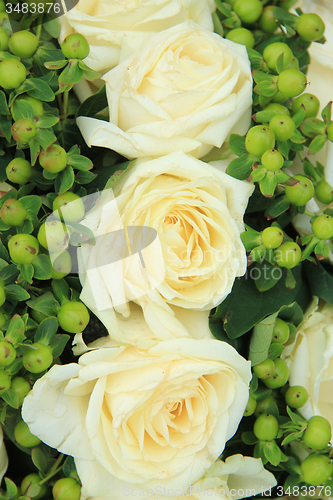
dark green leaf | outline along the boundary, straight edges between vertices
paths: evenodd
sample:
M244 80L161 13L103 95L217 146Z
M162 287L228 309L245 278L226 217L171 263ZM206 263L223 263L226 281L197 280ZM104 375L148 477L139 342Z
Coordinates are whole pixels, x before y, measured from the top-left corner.
M241 235L241 239L244 246L247 251L251 250L257 246L261 244L261 233L257 231L246 225L246 231L244 231Z
M28 214L33 215L37 215L41 207L42 203L42 199L40 196L32 195L28 195L30 196L25 196L20 198L20 202L21 202L28 213Z
M56 316L58 312L60 309L60 304L54 299L44 299L46 300L42 300L35 304L33 308L38 311L46 315L47 316Z
M275 198L272 203L268 208L265 213L265 215L267 215L271 218L276 218L287 210L289 209L290 203L286 196L284 194Z
M45 473L47 471L48 465L47 459L42 450L38 447L32 449L31 456L32 461L38 470L39 470Z
M27 91L28 95L29 95L43 101L50 102L54 100L55 96L52 90L48 84L40 78L31 78L27 81L32 85L32 89Z
M73 477L73 473L74 475L76 473L76 469L75 465L74 458L70 456L67 456L62 470L63 474L67 477Z
M34 275L36 279L42 280L46 280L51 278L52 271L52 267L51 262L49 256L41 254L39 254L33 259L32 264L34 268Z
M30 297L29 293L20 286L15 284L10 284L5 287L5 290L7 299L19 301L24 301L29 299Z
M266 458L272 465L276 466L280 463L281 459L281 451L275 441L266 441L263 448L264 454Z
M274 287L276 283L280 280L282 276L282 272L281 268L275 266L266 261L262 263L256 263L255 267L258 271L258 279L255 280L255 284L258 290L262 292L266 291Z
M52 130L42 128L38 130L38 134L37 136L38 142L42 148L42 149L46 149L57 140L57 139Z
M8 366L6 368L7 373L12 377L18 373L23 367L23 361L22 357L18 357ZM21 342L26 339L25 335L23 340L19 341Z
M33 279L34 271L34 269L31 263L27 263L29 264L20 264L17 266L23 279L29 283L32 283Z
M0 275L0 280L4 281L5 285L7 285L11 284L15 282L19 275L19 272L17 268L14 264L10 264L2 269L1 268Z
M243 154L237 158L233 159L229 164L227 168L227 173L233 177L238 179L243 180L247 179L251 174L252 170L252 166L258 159L252 155L247 154Z
M8 115L9 113L8 105L7 104L7 100L4 92L2 91L0 91L0 115Z
M52 282L52 286L53 292L55 297L61 305L66 302L70 301L70 291L69 287L67 283L64 279L60 279L58 280L53 280Z
M67 158L67 164L72 166L74 168L79 169L77 170L87 171L93 168L93 164L91 160L85 156L73 154L74 155L68 155Z
M36 113L35 109L30 102L26 101L22 99L16 99L13 104L12 107L12 113L16 120L27 118L31 119L29 120L34 120Z
M318 262L316 264L309 262L305 262L304 265L307 278L309 283L310 289L312 295L317 296L323 299L328 302L333 303L333 275L331 266L325 266Z
M252 431L246 431L248 432L243 432L241 436L243 442L248 445L252 445L257 443L258 441L258 440Z
M11 139L11 129L12 123L11 119L6 116L2 115L0 115L0 135L4 136L9 143Z
M75 178L73 168L69 165L62 171L61 171L56 179L55 184L55 191L59 194L61 194L69 190L72 186L74 182Z
M1 396L6 403L13 408L14 408L18 409L20 405L19 404L19 398L17 393L12 389L8 389L8 390L1 394Z
M58 329L58 322L56 317L52 316L42 320L38 327L34 337L34 341L45 345L49 345L54 339Z
M40 147L38 137L38 135L36 135L29 143L30 150L31 164L33 166L34 166L37 160L38 155L40 151ZM35 181L36 179L36 174L34 173L33 177Z
M8 252L6 248L3 244L1 240L0 241L0 259L2 259L6 261L9 261L9 256Z
M255 325L253 333L251 337L249 355L249 361L250 359L253 367L259 364L267 358L270 344L273 336L273 332L275 324L278 311L275 313L267 317L257 324Z
M75 179L75 181L80 184L87 184L93 181L97 176L97 175L91 172L87 171L80 171L76 174Z
M236 134L231 134L230 138L229 139L229 146L232 152L237 155L240 156L244 154L248 154L245 145L245 136L243 136Z
M272 343L269 348L268 357L273 360L279 357L283 351L284 349L284 345L275 343Z
M100 90L85 100L80 106L77 112L77 116L84 116L93 117L99 112L106 108L108 105L106 94L106 89L105 84Z
M51 349L53 357L56 358L61 355L67 343L70 338L70 335L64 334L60 334L56 335L53 341L49 346Z

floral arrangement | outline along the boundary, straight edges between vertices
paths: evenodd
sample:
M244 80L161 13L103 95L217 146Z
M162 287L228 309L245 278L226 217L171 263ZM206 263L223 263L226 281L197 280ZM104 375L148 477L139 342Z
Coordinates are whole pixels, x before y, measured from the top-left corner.
M186 496L200 500L210 495L229 500L258 496L332 498L333 478L333 269L332 71L333 11L330 0L147 0L129 1L97 0L25 2L0 0L0 469L1 499L116 500L134 497L172 499Z

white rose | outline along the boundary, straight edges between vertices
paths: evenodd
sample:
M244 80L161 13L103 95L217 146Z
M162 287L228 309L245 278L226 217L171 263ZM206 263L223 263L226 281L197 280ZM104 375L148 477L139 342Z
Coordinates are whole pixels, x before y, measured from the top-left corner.
M308 402L298 411L307 419L314 415L321 415L328 419L333 427L333 403L332 399L333 387L333 305L325 302L318 307L318 300L314 298L314 301L306 312L304 318L296 333L295 341L290 345L285 347L282 356L290 368L289 382L290 386L299 385L304 386L308 392L309 396Z
M211 14L215 9L214 1L210 0L139 0L135 1L123 0L116 2L108 0L80 0L75 7L59 18L61 29L59 40L61 44L67 35L75 32L84 35L90 44L90 52L85 62L90 67L97 71L106 72L117 65L143 45L153 34L160 32L190 19L207 30L213 31L213 23Z
M215 146L219 148L231 133L245 134L251 124L252 82L250 65L245 46L223 39L218 35L202 29L188 21L176 27L155 35L137 52L105 75L110 117L110 122L86 117L78 117L77 123L88 145L100 146L114 150L129 158L162 156L171 152L181 150L201 158Z
M0 426L0 484L6 472L8 467L8 458L4 442L3 435L3 431L1 425Z
M23 402L22 415L32 433L50 446L65 454L73 456L83 488L82 497L98 496L109 500L123 500L125 487L137 487L147 490L158 487L186 489L202 476L223 451L226 441L232 437L236 431L247 403L251 376L250 363L240 356L229 344L215 340L178 339L159 343L147 350L117 345L109 340L110 347L97 349L82 355L77 364L55 365L38 381Z
M207 319L210 310L221 302L231 291L235 278L245 273L247 263L246 252L239 235L244 231L243 216L254 185L233 178L221 170L228 162L215 162L212 166L180 152L151 160L140 159L133 162L123 174L113 188L115 202L106 203L104 199L80 222L90 228L97 237L95 246L83 245L80 250L81 269L79 274L83 287L81 299L104 323L111 336L120 342L135 342L139 337L166 340L176 337L192 336L198 338L209 336ZM144 274L138 254L134 263L119 259L117 263L101 265L114 250L114 245L108 243L109 234L119 227L127 228L133 226L147 226L156 230L160 245L151 245L142 252L146 269ZM153 278L160 269L164 274L161 280L155 279L156 287L152 291L147 288L146 273ZM140 323L143 328L131 328L136 323ZM136 304L128 304L132 299Z

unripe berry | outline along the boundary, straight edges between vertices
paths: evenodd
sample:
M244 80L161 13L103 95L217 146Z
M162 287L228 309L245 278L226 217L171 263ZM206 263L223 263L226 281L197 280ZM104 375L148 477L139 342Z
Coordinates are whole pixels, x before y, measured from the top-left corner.
M17 227L22 226L27 216L27 213L23 205L19 200L13 199L7 199L4 203L0 211L0 216L3 222L8 225Z
M60 253L59 253L56 258L53 254L52 259L52 273L51 278L54 279L61 279L69 274L72 268L72 262L70 253L68 251L64 251Z
M35 52L38 46L38 40L37 36L30 31L18 31L11 35L9 43L9 47L13 54L23 59L30 58Z
M295 128L295 124L291 117L282 114L280 115L276 115L270 120L269 124L269 128L274 132L276 140L281 141L286 141L291 138L294 132Z
M63 304L57 316L60 325L63 330L70 333L80 333L85 329L89 322L90 317L87 309L85 305L81 302L72 301Z
M41 480L40 476L35 473L31 473L24 478L21 484L21 494L32 499L30 500L39 500L45 496L47 491L47 487L46 484L41 484L39 492L34 485L38 484ZM35 494L36 490L38 492Z
M10 388L11 384L11 379L7 372L3 370L0 370L0 394L2 394Z
M52 364L53 360L53 356L50 348L49 347L39 343L34 343L30 347L26 347L22 357L23 361L23 364L27 371L34 373L40 373L48 368Z
M67 164L67 154L65 150L59 145L53 144L46 149L48 150L42 150L39 157L39 161L41 166L46 170L52 173L57 173L65 169Z
M16 234L10 238L8 243L8 247L11 259L16 264L24 264L31 263L32 261L37 255L39 251L39 245L37 240L34 236L27 234Z
M291 269L298 265L301 259L301 250L298 244L294 242L284 242L275 252L275 258L276 262L279 266L284 268Z
M20 407L23 403L25 396L30 392L31 388L31 387L28 381L22 377L19 377L19 376L12 379L11 388L17 394L19 401L19 403Z
M68 477L66 478L61 478L54 484L52 492L55 500L80 500L81 492L81 488L77 481L73 478Z
M318 417L327 422L323 423L317 418L314 422L310 417L308 424L308 426L304 434L303 439L305 444L312 449L319 450L323 449L327 447L331 439L331 428L328 421L322 417Z
M301 464L302 475L305 482L313 486L317 486L321 485L327 481L330 477L333 471L333 465L329 457L325 455L316 455L310 454Z
M277 389L275 388L283 387L286 383L288 379L289 375L289 369L285 362L280 358L278 358L274 360L275 369L274 374L270 379L264 380L265 385L271 389Z
M239 17L243 23L250 24L258 20L263 10L262 3L258 0L237 0L234 4L233 9Z
M257 365L252 368L253 371L258 378L265 380L269 378L274 374L275 368L274 363L272 359L267 358L264 361Z
M270 226L272 227L265 228L262 233L261 236L261 240L266 249L273 249L277 248L282 244L284 237L283 231L279 228L274 226Z
M8 47L9 43L9 37L6 31L1 27L0 28L0 50L2 51L6 51Z
M314 187L312 181L307 177L298 174L294 176L294 180L295 179L301 183L291 186L285 186L285 193L289 201L297 206L303 206L313 197L314 193Z
M303 104L305 111L305 118L317 116L318 110L319 112L320 103L319 99L315 95L308 93L303 93L295 99L292 104L292 111L294 115Z
M273 415L267 414L263 414L258 416L254 424L253 432L258 439L262 441L271 441L275 439L278 433L279 428L279 424L277 420Z
M321 18L317 14L313 13L308 13L300 15L298 22L296 30L303 40L308 41L314 41L319 39L323 36L325 29L325 25Z
M6 341L0 341L0 366L4 367L7 366L13 362L16 358L16 351L12 344Z
M262 125L258 125L251 128L248 132L246 136L245 142L245 146L248 152L253 155L261 157L265 152L265 151L274 149L275 142L275 138L274 133L267 127Z
M330 215L322 214L315 219L312 224L312 229L314 234L318 239L323 240L327 240L333 238L333 219Z
M276 318L276 322L274 327L273 334L272 342L279 344L284 344L289 338L289 333L290 333L288 324L280 318Z
M7 90L16 88L20 86L25 80L27 75L27 71L24 65L16 59L10 58L3 60L0 64L0 86Z
M29 119L19 119L12 125L11 130L12 135L15 141L22 144L27 144L30 140L34 138L37 132L35 125L33 121Z
M276 65L277 61L281 54L283 54L283 68L285 69L290 64L293 54L290 48L287 44L280 42L275 42L265 47L263 53L263 57L266 62L270 70L276 71Z
M19 157L14 159L7 165L6 169L6 173L8 180L14 183L20 184L24 184L30 180L32 173L32 169L30 163L26 160Z
M256 400L254 399L252 395L250 395L249 398L246 408L244 412L244 416L250 416L255 412L257 404Z
M253 48L255 41L254 42L254 37L251 31L245 28L237 28L232 30L227 34L226 38L237 43L245 45L248 48Z
M301 71L294 69L286 69L285 71L281 72L278 78L278 88L281 93L287 97L295 97L302 93L305 89L307 84L307 79L305 75Z
M3 305L6 299L6 294L3 286L0 285L0 308Z
M259 20L259 25L262 30L266 33L274 33L278 27L274 12L274 6L270 5L266 7L265 7Z
M291 386L293 387L289 387L285 395L285 397L287 405L293 408L300 408L304 406L308 399L308 394L305 388L301 386Z
M58 219L60 218L66 222L76 222L80 220L84 217L85 211L84 205L82 200L79 196L74 193L67 191L67 192L56 197L53 202L53 206L54 216ZM59 214L58 209L62 212Z
M41 225L37 236L39 243L50 252L62 252L68 247L69 243L70 235L67 229L66 225L57 220L54 220L46 222Z
M261 159L261 162L264 167L268 170L274 172L282 168L284 161L283 157L280 152L274 149L270 150L266 150ZM287 118L289 117L284 117Z
M79 59L83 59L87 57L90 51L89 45L86 39L83 35L79 34L71 34L66 37L62 44L61 49L65 57L69 59L73 59L74 58Z
M14 431L14 437L18 444L24 447L30 448L38 446L41 442L40 439L31 433L27 424L22 420L15 426Z

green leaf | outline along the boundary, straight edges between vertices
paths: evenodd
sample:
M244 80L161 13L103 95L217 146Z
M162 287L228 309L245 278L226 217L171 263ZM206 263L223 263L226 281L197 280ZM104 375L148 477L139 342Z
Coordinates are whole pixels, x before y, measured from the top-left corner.
M299 130L295 129L293 134L291 138L290 137L291 142L298 144L303 144L305 141L306 143L306 138L301 134Z
M258 279L254 280L256 286L259 291L263 292L268 290L274 287L279 280L280 280L282 276L282 272L281 268L277 267L266 261L262 263L256 263L255 267L258 271Z
M2 269L1 268L0 275L0 280L4 281L4 283L6 286L15 282L19 275L19 272L17 268L14 264L10 264Z
M62 353L69 339L71 338L70 335L64 334L59 334L57 335L56 335L53 341L49 346L51 349L53 357L55 358L59 357Z
M60 306L59 302L54 299L46 299L38 302L33 308L38 311L46 315L47 316L56 316L59 310L60 310Z
M42 320L38 327L34 337L34 341L42 344L48 346L54 339L58 329L58 322L56 317L52 316Z
M240 156L244 154L248 154L245 145L245 136L243 136L236 134L231 134L230 138L229 139L229 146L232 152L237 155Z
M0 258L6 261L9 261L9 254L6 248L3 244L1 240L0 241Z
M28 282L28 283L32 283L33 279L34 271L34 269L31 263L27 263L29 264L20 264L17 266L20 271L20 273L24 280Z
M253 445L257 443L258 441L258 440L252 431L245 431L247 432L243 432L241 436L243 442L248 445Z
M12 498L18 497L17 496L18 490L14 482L9 479L10 478L5 477L4 479L6 486L6 499L9 500Z
M267 317L260 322L255 325L253 333L251 337L249 353L249 359L253 367L259 364L267 358L270 344L273 337L273 332L275 324L278 311L273 314Z
M261 96L268 97L273 97L278 91L277 84L273 82L265 81L263 81L259 83L253 88L254 92Z
M5 94L1 89L0 94L0 115L8 115L9 113L9 111L6 96Z
M325 122L316 118L310 117L304 120L299 127L299 128L303 135L304 135L311 138L314 137L319 134L325 134L326 126Z
M8 389L8 390L1 394L1 396L6 403L13 408L14 408L18 409L20 405L19 404L19 398L17 393L12 389Z
M54 143L57 139L52 130L46 129L40 128L42 129L38 129L37 139L42 149L46 150L50 145Z
M268 71L267 65L262 56L263 55L253 49L247 49L247 50L251 65L252 70L257 70L255 69L262 70L266 70Z
M60 118L60 117L55 116L51 115L46 115L44 114L36 120L36 126L39 128L51 128L57 124L59 122Z
M297 26L298 20L298 16L292 14L288 11L279 7L274 7L274 14L275 18L278 22L280 24L284 25L285 27L289 27L296 28Z
M82 71L83 70L82 78L83 78L89 81L93 81L96 79L100 78L102 75L102 74L90 68L81 60L79 60L79 67Z
M74 182L75 178L73 169L69 164L65 169L61 171L56 179L55 184L55 191L59 194L61 194L69 190L72 186Z
M25 324L22 318L17 314L15 314L12 318L9 324L6 334L6 339L14 345L15 345L22 342L26 339L25 333L24 335L25 329Z
M291 148L292 143L288 140L289 141L278 141L277 144L278 144L277 148L280 153L281 153L287 160L289 156L289 152Z
M40 150L39 140L38 139L38 135L36 135L29 143L30 150L31 164L33 166L34 166L37 160ZM36 175L34 175L34 179L36 179Z
M325 107L322 111L321 115L323 119L326 124L330 124L332 120L331 121L332 111L332 101L330 101Z
M216 12L213 12L212 15L213 22L214 32L218 34L219 34L222 38L224 34L224 30L220 20Z
M229 164L227 168L227 173L232 176L240 180L244 180L248 178L251 174L252 170L252 165L257 161L257 157L247 154L243 154L237 158L232 160Z
M279 112L275 110L262 110L264 111L259 111L252 116L253 120L260 123L269 122L275 115L279 114Z
M87 171L93 168L93 164L91 160L90 159L86 157L81 155L77 155L73 154L74 155L68 155L67 158L67 164L72 166L74 168L79 169L77 170Z
M261 244L261 233L253 229L247 225L245 225L246 231L240 234L242 242L244 246L247 251L251 250L257 246Z
M41 254L39 254L33 259L32 264L34 268L34 275L36 279L42 280L46 280L51 278L52 272L52 267L51 262L49 256Z
M275 177L274 172L272 172L268 171L265 176L259 183L259 187L262 194L267 197L272 197L274 194L277 184L276 175Z
M83 72L79 66L79 60L75 59L71 59L68 64L59 76L59 85L62 86L73 85L81 80Z
M75 182L79 183L80 184L87 184L91 182L95 179L96 179L97 175L89 171L80 171L76 174L75 178Z
M57 19L51 19L43 24L44 29L53 37L51 38L58 38L60 34L60 24Z
M50 102L54 100L55 96L52 90L48 84L40 78L31 78L27 81L32 85L32 89L27 91L28 95L42 101Z
M267 215L271 218L275 218L277 217L289 209L290 203L286 196L287 195L282 194L284 195L277 196L273 201L271 205L266 209L265 213L266 217Z
M292 117L293 120L295 124L295 128L299 127L299 126L303 121L305 118L305 108L303 104Z
M37 448L33 448L31 452L31 458L36 468L44 473L46 473L48 468L48 464L47 459L42 450L38 447Z
M325 266L318 262L315 264L310 262L306 262L302 265L304 265L305 271L309 284L310 290L312 295L322 298L329 303L333 303L333 275L331 271L331 266Z
M230 11L227 7L229 7L229 5L224 3L220 0L215 0L215 3L218 10L227 18L231 16L231 12Z
M322 240L318 242L314 250L316 256L318 260L322 260L328 258L330 254L330 250L329 246L327 242L323 240Z
M8 366L6 368L7 373L12 377L18 373L23 367L23 361L22 357L18 357Z
M108 105L106 94L106 87L104 83L104 86L94 94L86 99L80 106L77 112L77 116L84 116L93 117L99 112L106 108Z
M0 115L0 135L4 136L9 143L11 139L11 129L12 123L11 119L6 116L2 115Z
M58 60L54 61L49 61L44 63L44 65L47 69L52 70L56 70L61 69L68 64L68 60Z
M42 199L40 196L32 195L28 195L30 196L25 196L20 198L20 202L21 202L28 213L30 215L37 215L41 207L42 203Z
M327 135L317 135L311 142L309 146L308 153L310 155L315 154L321 150L327 141L328 139Z
M263 451L266 458L272 465L276 466L280 463L281 459L281 451L275 441L266 441L263 448Z
M24 301L29 299L30 297L29 293L20 286L15 284L11 284L6 286L5 287L5 291L7 299L18 301Z
M276 75L272 75L262 71L256 70L255 69L252 73L254 81L258 84L262 82L268 82L266 81L272 82L276 82L278 78L277 77ZM260 54L259 54L260 56L262 55Z
M16 99L13 104L12 107L12 112L15 117L15 120L24 119L24 118L28 118L33 121L36 114L35 108L33 107L31 103L24 100L20 100Z
M286 445L293 441L297 440L298 439L303 435L303 431L298 431L300 432L292 432L285 437L281 443L281 445L285 446Z
M287 412L292 422L296 424L297 425L303 425L307 420L301 416L294 412L287 406Z
M53 292L55 297L61 305L66 302L70 301L70 291L69 287L67 283L64 279L59 279L61 280L53 280L52 282L52 286Z
M72 476L76 474L76 468L74 460L75 459L71 456L67 456L62 469L63 474L67 477L74 477Z
M283 351L284 349L284 345L275 343L272 343L269 348L268 357L273 360L279 357Z

